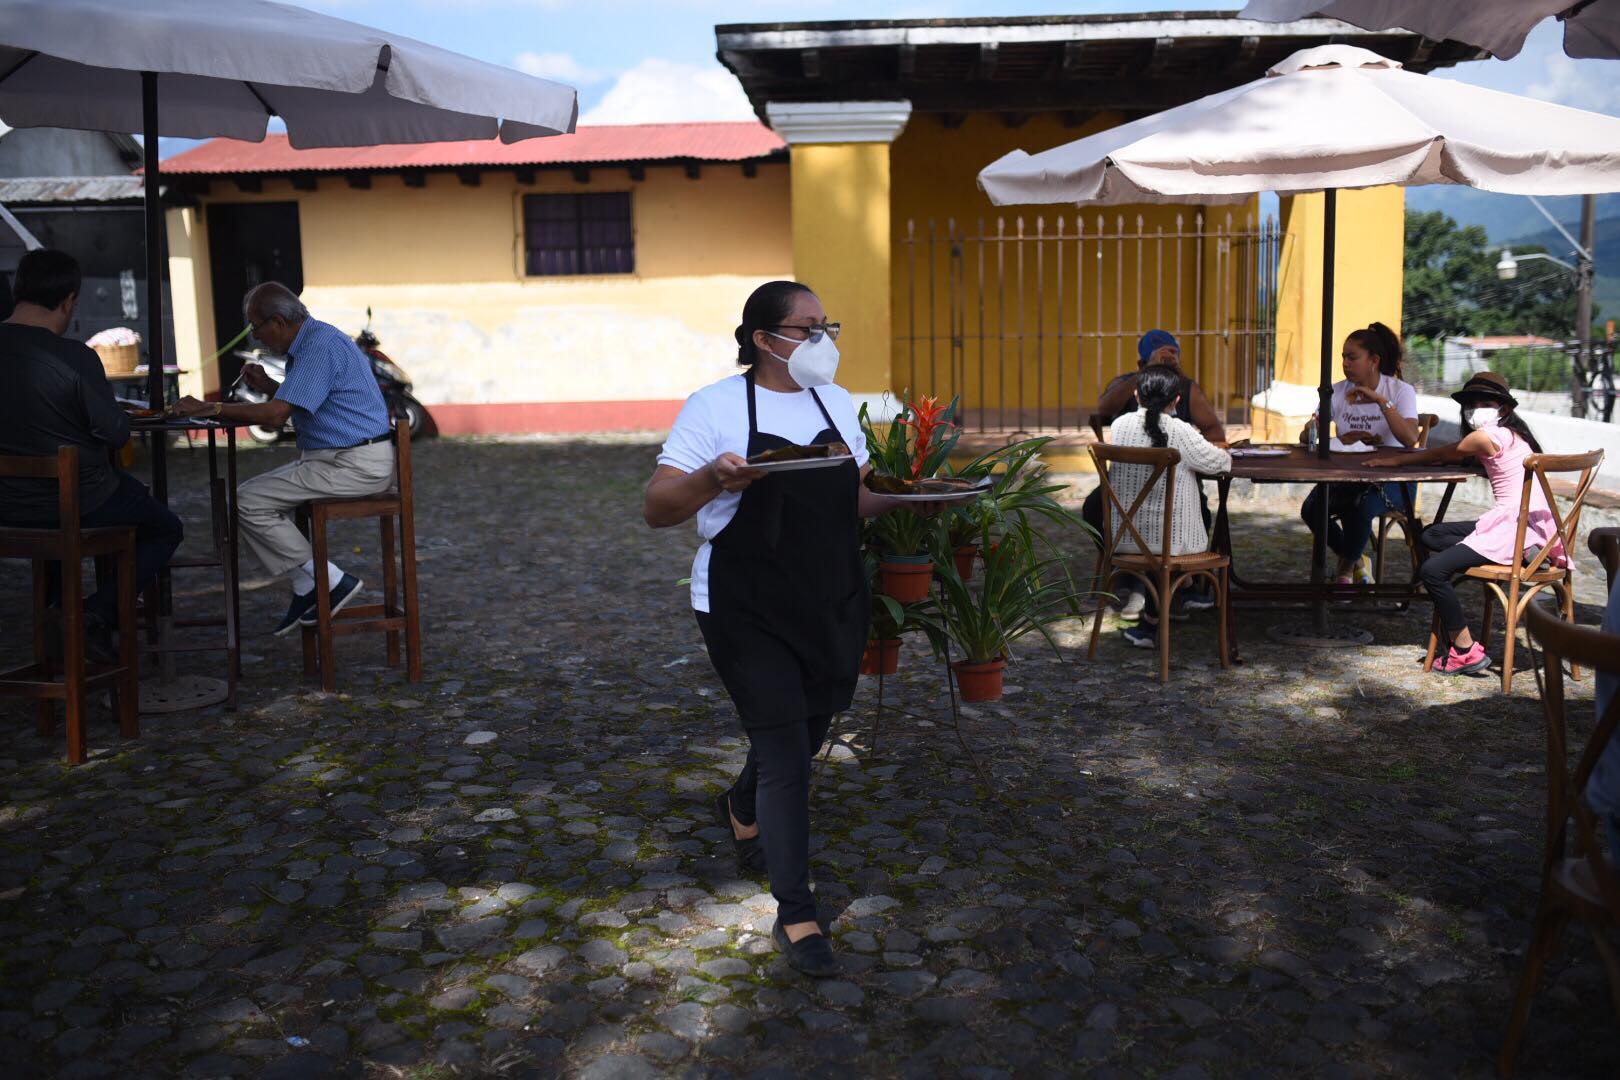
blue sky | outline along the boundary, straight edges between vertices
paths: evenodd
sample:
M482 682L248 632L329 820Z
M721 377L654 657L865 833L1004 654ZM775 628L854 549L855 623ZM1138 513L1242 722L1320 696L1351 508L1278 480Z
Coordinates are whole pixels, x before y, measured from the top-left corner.
M1157 0L1137 4L1127 0L934 0L928 3L839 0L368 0L292 0L300 5L424 40L492 62L515 67L572 84L580 93L582 123L620 123L752 118L739 84L714 60L717 23L900 18L1077 14L1162 10L1238 9L1243 1ZM1561 27L1548 21L1533 34L1519 56L1510 61L1486 60L1449 69L1441 76L1620 116L1620 61L1573 61L1561 53ZM1524 209L1524 199L1445 188L1410 191L1412 206L1442 206L1466 221L1500 218L1509 198ZM1554 209L1567 221L1578 213L1575 200L1558 200Z
M837 19L995 16L1240 8L1243 0L1132 3L1128 0L1043 2L1039 0L935 0L929 3L834 0L366 0L294 0L306 6L438 44L486 60L563 78L580 89L583 116L617 122L682 113L692 119L735 114L741 95L714 59L716 23ZM1560 27L1547 22L1533 34L1524 51L1512 61L1487 61L1463 66L1447 77L1620 115L1620 94L1614 61L1571 61L1560 52Z

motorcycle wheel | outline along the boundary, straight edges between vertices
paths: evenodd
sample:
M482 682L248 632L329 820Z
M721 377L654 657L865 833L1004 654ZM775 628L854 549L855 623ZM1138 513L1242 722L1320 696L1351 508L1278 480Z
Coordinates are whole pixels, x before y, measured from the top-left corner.
M413 439L421 434L426 415L424 407L410 395L406 394L396 401L394 410L396 419L405 421L408 425Z
M263 445L271 445L277 443L281 436L281 429L258 425L249 425L246 430L249 436L254 442Z

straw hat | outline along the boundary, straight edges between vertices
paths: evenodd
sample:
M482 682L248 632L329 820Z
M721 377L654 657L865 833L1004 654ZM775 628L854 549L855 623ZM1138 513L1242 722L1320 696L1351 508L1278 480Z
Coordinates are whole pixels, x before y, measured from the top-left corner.
M1517 407L1518 403L1510 392L1507 381L1502 375L1487 371L1474 374L1463 387L1451 395L1458 402L1466 405L1469 400L1486 400L1504 404L1511 408Z

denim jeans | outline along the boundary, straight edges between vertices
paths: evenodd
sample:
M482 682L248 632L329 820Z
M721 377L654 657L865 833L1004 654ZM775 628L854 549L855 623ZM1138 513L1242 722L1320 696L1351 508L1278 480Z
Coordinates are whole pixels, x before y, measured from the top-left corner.
M1330 486L1327 548L1342 559L1354 561L1365 553L1372 534L1374 524L1382 514L1391 509L1410 512L1415 486L1408 483L1387 482L1380 484L1335 484ZM1301 516L1314 534L1319 519L1323 485L1318 485L1309 494L1302 507Z
M81 527L85 529L120 526L134 526L136 531L136 590L140 589L154 579L171 558L183 539L183 526L179 518L152 495L145 486L128 473L119 472L119 488L96 509L81 515ZM110 574L105 580L98 575L97 590L84 600L86 610L98 616L109 626L117 626L117 587ZM57 564L52 564L48 591L51 602L60 603L60 577L56 572Z

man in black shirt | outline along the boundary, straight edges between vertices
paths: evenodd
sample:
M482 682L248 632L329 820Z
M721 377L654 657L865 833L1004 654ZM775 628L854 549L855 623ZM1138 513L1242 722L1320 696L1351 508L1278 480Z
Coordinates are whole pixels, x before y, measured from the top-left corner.
M13 281L15 309L0 327L0 455L54 456L62 445L80 448L79 502L81 527L135 526L137 589L145 585L165 566L182 540L182 523L137 480L114 467L113 454L129 440L129 418L117 404L96 352L64 336L78 298L81 276L77 262L66 253L43 248L23 255ZM0 478L0 523L24 527L55 527L58 510L56 484L48 480ZM98 590L86 599L89 647L96 659L111 663L110 630L117 623L117 593L113 581L98 581Z

